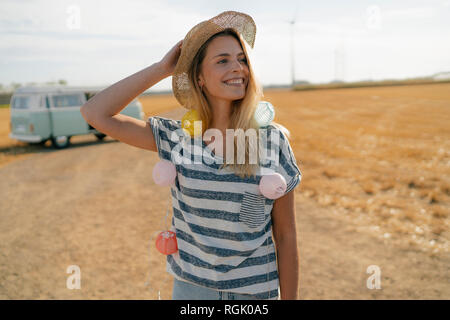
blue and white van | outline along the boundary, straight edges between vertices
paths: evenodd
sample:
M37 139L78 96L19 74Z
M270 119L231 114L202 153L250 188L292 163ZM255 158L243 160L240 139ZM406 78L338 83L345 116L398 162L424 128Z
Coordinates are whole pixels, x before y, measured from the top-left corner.
M10 106L10 138L33 144L44 144L47 140L51 140L54 147L59 149L64 148L70 145L70 138L77 135L94 134L99 140L103 139L106 135L98 131L87 123L80 113L80 109L83 104L94 95L105 88L95 87L42 86L29 86L16 89L11 99ZM119 113L144 120L145 115L142 109L141 103L136 98Z

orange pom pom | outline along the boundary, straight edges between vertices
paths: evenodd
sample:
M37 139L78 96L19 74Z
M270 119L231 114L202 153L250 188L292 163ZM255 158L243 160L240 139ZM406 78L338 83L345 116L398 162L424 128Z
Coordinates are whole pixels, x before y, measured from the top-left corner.
M156 239L156 247L161 254L169 255L174 253L178 251L176 235L174 232L170 231L164 231L159 233Z

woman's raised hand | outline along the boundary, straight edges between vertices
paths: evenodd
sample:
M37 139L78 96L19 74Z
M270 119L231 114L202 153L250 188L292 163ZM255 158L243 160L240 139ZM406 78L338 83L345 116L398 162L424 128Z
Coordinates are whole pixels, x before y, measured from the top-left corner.
M160 64L169 76L172 75L179 58L181 51L183 40L181 40L173 47L172 47L170 51L161 59Z

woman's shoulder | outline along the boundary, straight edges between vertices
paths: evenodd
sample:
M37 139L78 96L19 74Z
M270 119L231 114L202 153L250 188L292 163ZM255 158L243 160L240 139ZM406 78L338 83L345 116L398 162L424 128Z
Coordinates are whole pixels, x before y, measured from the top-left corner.
M259 128L266 131L267 137L272 137L272 139L276 139L280 138L281 142L288 141L290 137L290 133L288 129L279 123L273 122L265 126Z

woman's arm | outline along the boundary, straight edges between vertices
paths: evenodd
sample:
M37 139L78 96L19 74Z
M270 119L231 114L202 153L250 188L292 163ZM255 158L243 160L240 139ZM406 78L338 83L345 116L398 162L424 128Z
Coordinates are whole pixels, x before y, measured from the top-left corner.
M273 233L277 252L277 257L281 296L281 300L294 300L298 299L299 266L295 216L295 204L294 189L285 195L275 200L272 212Z
M98 93L90 99L81 107L80 111L84 119L91 125L101 132L125 143L138 147L154 151L156 151L156 144L152 133L147 122L120 113L131 101L147 89L172 74L178 60L181 50L182 41L180 41L166 54L162 60L154 64L121 80Z

